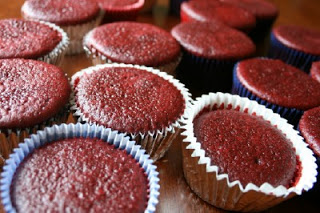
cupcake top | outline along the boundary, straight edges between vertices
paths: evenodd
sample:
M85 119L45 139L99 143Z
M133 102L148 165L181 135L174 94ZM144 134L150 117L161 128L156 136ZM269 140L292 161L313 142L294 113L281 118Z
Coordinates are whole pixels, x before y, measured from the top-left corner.
M319 157L320 155L320 107L316 107L305 112L304 113L300 120L299 124L299 128L302 135L310 146L314 153Z
M252 13L231 4L215 0L213 1L202 1L198 0L194 1L183 2L181 5L181 16L182 20L187 21L191 20L198 21L206 22L207 21L218 20L231 27L241 30L247 31L255 27L256 19Z
M120 0L122 1L116 0L98 0L99 4L100 7L107 11L128 11L142 8L144 4L144 0Z
M22 59L0 59L0 129L11 128L23 128L30 127L43 122L54 116L56 114L69 102L70 88L67 78L61 69L53 65L38 61Z
M278 40L287 47L310 54L316 55L320 56L320 32L315 30L302 27L298 26L278 26L273 29L272 32L276 38Z
M180 47L177 41L166 31L155 26L148 24L132 22L118 22L114 23L108 24L93 29L85 38L84 44L89 48L93 48L109 59L114 62L130 64L136 64L150 66L156 66L163 65L177 59L180 54Z
M320 83L320 61L316 62L313 62L312 65L310 72L310 73L312 77L312 78L316 80Z
M19 166L14 176L11 188L11 198L14 206L17 212L29 210L35 212L59 212L63 211L92 212L100 212L106 209L115 212L143 212L146 208L148 200L148 180L146 175L143 170L135 159L128 155L126 151L117 149L113 146L101 140L92 138L71 138L52 142L35 150L26 157Z
M197 139L201 144L201 148L205 150L205 155L210 158L213 165L217 165L219 174L227 173L230 181L239 180L241 184L245 187L249 182L259 186L266 182L275 187L282 185L286 187L291 187L295 182L295 175L297 164L297 158L291 142L275 127L268 122L257 116L250 115L246 113L233 110L218 110L210 111L206 110L199 114L194 120L194 133Z
M41 20L51 22L60 25L68 25L81 24L91 20L98 16L99 12L99 7L96 2L97 1L87 0L76 1L74 0L28 0L23 4L22 9L22 14L26 19Z
M37 22L18 19L4 19L0 21L0 58L29 58L36 59L49 53L62 41L62 35L56 30L45 24Z
M89 74L85 73L79 76L73 76L73 88L75 92L75 100L77 107L83 115L90 122L96 123L119 131L131 133L144 133L155 130L160 130L176 122L182 115L185 109L185 100L180 90L174 84L155 74L141 69L130 67L105 67L98 69L98 68Z
M236 68L236 74L242 84L251 92L261 98L271 103L290 108L296 108L301 110L305 110L320 106L320 84L302 71L279 60L256 58L239 62Z
M181 23L172 29L171 33L176 40L189 52L198 56L207 58L218 59L239 59L247 57L253 55L255 51L255 46L253 42L243 33L234 29L228 27L218 22L214 21L210 23L191 22L187 22Z
M276 6L272 3L268 1L264 0L221 0L224 2L232 4L241 8L247 10L253 14L256 18L261 20L270 19L274 19L278 16L278 12L279 12Z

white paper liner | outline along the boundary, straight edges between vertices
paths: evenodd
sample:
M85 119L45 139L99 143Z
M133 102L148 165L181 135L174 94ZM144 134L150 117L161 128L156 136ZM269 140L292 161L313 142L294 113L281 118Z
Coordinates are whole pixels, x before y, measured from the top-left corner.
M95 48L91 47L90 49L84 44L86 43L85 41L88 36L89 38L90 32L84 37L83 48L88 58L92 61L93 65L103 64L110 63L116 63L118 62L114 62L98 51ZM158 69L171 75L175 76L175 71L180 62L182 57L182 53L180 53L178 57L171 62L170 62L166 64L155 67L152 68L157 69Z
M85 23L74 25L68 25L60 26L60 28L61 28L65 31L69 38L69 45L66 54L69 55L73 55L81 53L85 52L84 51L82 46L83 40L83 38L90 30L99 25L104 14L103 11L100 10L99 14L94 19L89 21ZM22 13L24 19L28 20L39 21L39 20L31 18L27 16Z
M188 109L183 128L185 131L181 134L187 137L183 141L183 168L186 180L193 191L204 200L213 205L223 209L238 211L262 211L275 205L296 195L300 195L302 191L311 189L316 180L317 171L316 170L317 166L311 150L306 147L308 146L293 128L287 121L268 109L254 101L234 95L219 93L211 93L208 95L204 95L193 102L193 106ZM279 129L292 142L301 163L301 177L295 186L288 189L283 186L274 187L267 183L265 183L259 187L251 183L244 188L239 181L230 182L227 174L218 174L218 167L211 164L210 158L205 156L205 151L201 149L201 145L194 136L193 125L193 121L195 117L203 108L208 107L211 109L216 104L218 108L223 103L225 108L231 105L233 110L238 106L241 112L248 108L248 114L256 113L257 116L261 116Z
M14 152L6 162L6 163L1 174L1 197L2 203L6 212L16 212L12 204L10 194L10 188L14 174L19 165L27 155L37 148L47 143L61 139L78 137L91 138L98 138L109 143L114 145L119 149L125 149L129 155L132 155L133 157L140 165L144 170L147 175L149 183L149 195L147 207L144 212L148 213L155 212L158 201L160 185L159 184L158 172L156 170L156 166L153 165L153 161L149 157L149 155L145 154L145 150L141 149L139 145L135 145L135 141L130 141L124 134L120 134L116 131L95 125L81 124L70 124L54 125L53 127L47 128L32 135L21 144L19 144L19 148L14 149Z
M157 75L163 78L173 84L181 93L185 101L185 109L182 116L175 121L166 127L162 129L153 131L149 131L146 133L139 132L141 133L136 134L125 132L125 134L130 135L130 137L143 147L151 157L155 161L161 158L169 148L171 144L174 139L180 132L180 126L183 119L186 114L186 110L189 106L191 101L191 95L182 83L181 83L176 79L166 73L150 67L141 66L137 65L121 64L117 64L108 64L98 65L84 69L78 72L72 76L71 81L72 92L71 97L71 110L74 111L74 115L78 117L80 122L94 123L84 116L84 115L78 107L76 103L74 91L74 81L78 78L85 74L89 75L97 70L108 67L126 67L135 68L147 71Z

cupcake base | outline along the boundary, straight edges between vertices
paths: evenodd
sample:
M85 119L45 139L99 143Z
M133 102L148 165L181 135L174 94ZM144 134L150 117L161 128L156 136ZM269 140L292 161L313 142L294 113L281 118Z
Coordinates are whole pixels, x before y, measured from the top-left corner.
M270 48L268 54L269 57L272 58L280 59L287 63L296 67L302 70L307 73L309 73L312 63L312 62L320 60L320 56L304 53L304 52L292 49L287 47L280 42L280 41L276 39L275 35L271 32L270 41Z

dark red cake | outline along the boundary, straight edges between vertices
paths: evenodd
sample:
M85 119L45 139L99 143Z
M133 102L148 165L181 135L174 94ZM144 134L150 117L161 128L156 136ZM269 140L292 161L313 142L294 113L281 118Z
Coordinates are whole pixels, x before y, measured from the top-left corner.
M96 70L89 74L84 74L74 80L74 87L76 103L82 114L92 122L124 132L133 133L146 132L155 130L159 130L173 123L181 117L185 109L185 101L181 91L176 88L173 84L159 76L141 69L125 67L108 67Z
M36 59L47 54L54 50L61 41L63 36L57 31L45 24L42 24L38 22L24 20L18 19L4 19L0 21L0 58L25 58Z
M299 123L299 128L302 135L305 139L305 140L310 146L314 153L319 157L320 157L320 107L319 107L306 111L303 115Z
M221 1L232 4L236 6L246 10L252 13L257 19L258 20L274 19L278 16L278 12L279 12L276 6L272 3L266 0L221 0Z
M67 78L61 69L53 65L38 61L22 59L0 59L0 129L32 127L45 121L57 114L69 102L70 88Z
M274 28L272 32L277 40L278 40L284 45L290 48L310 54L320 56L320 32L315 30L309 29L303 27L297 26L289 26L285 25L283 26L279 26Z
M136 64L150 66L160 66L177 60L180 54L180 47L178 43L169 33L162 29L149 24L130 22L117 22L115 23L107 24L96 28L89 33L85 38L84 45L91 49L93 48L109 59L114 62L132 64Z
M41 20L51 22L60 25L72 25L85 23L89 21L93 20L98 16L99 12L99 7L96 1L90 0L83 0L79 1L73 0L29 0L24 3L22 10L22 15L26 18L36 20Z
M213 20L218 20L231 27L247 32L254 28L256 23L255 17L252 13L231 4L226 3L221 1L214 0L206 1L202 0L193 1L183 2L181 5L181 17L182 21L196 21L209 22Z
M195 55L206 58L215 59L241 59L253 55L255 51L255 45L245 34L241 32L226 26L218 22L214 21L214 22L209 23L187 22L181 23L173 28L171 32L173 36L182 46L185 50Z
M144 0L120 0L122 1L116 0L96 0L98 1L101 8L106 11L112 11L110 12L119 11L127 11L134 10L139 8L141 9L144 3Z
M312 78L316 80L320 83L320 61L318 62L313 62L312 65L310 72L310 73L312 77Z
M127 154L125 150L115 149L112 145L97 139L79 138L61 140L49 143L31 153L19 166L15 174L11 187L11 197L13 201L13 205L18 212L24 212L28 211L35 212L144 212L148 201L148 182L146 174L137 161Z
M205 150L206 156L210 158L212 165L216 165L219 169L219 174L228 174L229 180L234 181L239 180L244 188L249 182L259 186L266 182L275 187L282 185L286 187L292 186L295 182L295 174L298 164L296 154L291 142L275 127L268 122L259 117L254 116L241 112L233 110L213 110L215 111L203 112L194 119L194 133L197 139L201 144L201 148Z
M294 108L302 110L306 110L315 107L320 106L320 84L302 71L279 60L269 59L255 58L241 61L236 68L237 75L242 85L255 95L273 104L289 108Z

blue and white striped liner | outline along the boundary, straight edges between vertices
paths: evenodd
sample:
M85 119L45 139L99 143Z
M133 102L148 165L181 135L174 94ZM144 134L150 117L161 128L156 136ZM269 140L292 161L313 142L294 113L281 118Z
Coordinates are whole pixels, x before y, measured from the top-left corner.
M301 51L290 48L281 43L275 36L272 32L271 34L270 39L270 48L268 53L268 57L273 58L280 59L287 63L296 67L302 70L307 73L309 73L312 63L312 62L320 60L320 56L313 55L311 54L305 53Z
M128 137L124 134L120 134L116 131L112 131L111 129L96 125L82 124L79 123L75 124L69 124L55 125L52 127L46 127L43 131L39 131L35 134L31 135L25 142L20 144L18 148L14 149L14 152L6 162L6 163L1 174L1 183L0 181L1 197L2 203L6 212L17 212L12 205L10 194L10 188L14 174L19 165L29 153L30 153L35 149L40 147L47 143L67 138L76 138L80 137L87 138L98 138L111 144L119 149L126 150L128 154L133 156L140 165L145 171L147 175L149 183L149 199L145 213L150 213L155 212L158 201L160 185L159 184L158 172L156 170L156 166L153 165L153 161L149 157L149 155L145 154L145 150L141 149L139 145L135 145L135 141L130 141Z
M233 79L232 94L236 94L242 97L246 97L252 100L256 101L260 104L264 105L268 108L273 110L273 112L280 114L280 116L288 120L288 122L296 127L304 111L294 108L289 108L273 104L255 95L251 92L242 84L241 83L237 75L237 71L238 63L234 66L233 73Z

